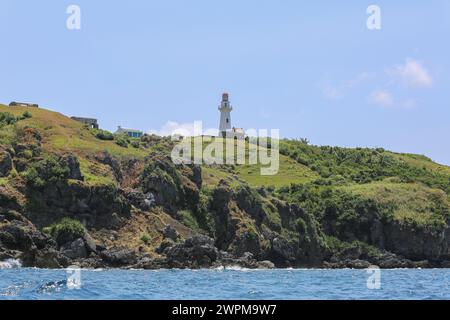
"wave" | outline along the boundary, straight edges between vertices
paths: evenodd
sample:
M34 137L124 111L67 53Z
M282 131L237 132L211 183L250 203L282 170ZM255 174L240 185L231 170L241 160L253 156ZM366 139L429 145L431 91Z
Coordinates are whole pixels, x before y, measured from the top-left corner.
M7 259L4 261L0 261L0 269L4 269L21 268L22 266L22 264L20 260L16 259Z

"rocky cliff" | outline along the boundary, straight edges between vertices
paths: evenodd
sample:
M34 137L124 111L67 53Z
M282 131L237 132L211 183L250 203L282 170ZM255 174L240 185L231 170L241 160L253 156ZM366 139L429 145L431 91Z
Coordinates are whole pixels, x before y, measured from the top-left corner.
M383 267L444 267L450 264L450 168L439 165L422 156L397 154L380 149L350 149L309 146L303 141L281 140L281 162L279 175L272 177L260 177L250 166L217 166L175 165L168 156L174 144L169 138L146 135L140 139L113 137L105 132L88 128L60 114L42 109L35 110L25 116L26 108L0 106L0 261L19 258L25 266L59 268L74 264L84 267L193 268L235 265L251 268L296 267L364 268L374 264Z

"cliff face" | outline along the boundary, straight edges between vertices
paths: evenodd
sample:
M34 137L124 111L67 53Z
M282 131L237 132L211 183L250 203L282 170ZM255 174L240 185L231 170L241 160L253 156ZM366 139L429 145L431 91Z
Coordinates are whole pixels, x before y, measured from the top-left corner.
M206 267L236 264L251 268L290 267L366 267L372 264L387 267L447 266L450 259L450 220L449 216L450 168L436 164L421 156L395 154L381 149L348 149L310 146L298 141L281 141L281 160L279 176L261 177L254 168L246 166L214 166L174 165L169 156L174 143L165 137L149 136L131 140L124 137L111 137L105 132L89 129L62 115L41 109L32 110L30 115L24 116L25 108L0 106L3 120L0 124L0 261L9 258L20 259L25 266L58 268L73 264L89 267L115 267L132 266L140 268L177 267Z

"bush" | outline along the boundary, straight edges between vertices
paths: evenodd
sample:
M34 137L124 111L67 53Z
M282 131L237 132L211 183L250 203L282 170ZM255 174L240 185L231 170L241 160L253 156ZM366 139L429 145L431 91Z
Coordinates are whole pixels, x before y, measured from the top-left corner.
M22 115L22 119L27 119L32 118L32 114L28 111L25 111Z
M142 234L140 238L140 240L146 244L147 245L148 245L151 239L151 237L147 234Z
M201 231L201 228L198 223L196 218L192 211L188 210L180 210L182 211L178 211L177 215L178 214L182 223L186 226L194 231L199 232Z
M21 120L33 117L32 116L32 115L29 111L25 111L20 117L17 117L12 114L8 112L0 112L0 127L7 125L15 124L16 123L20 120Z
M43 187L47 185L56 183L68 179L70 172L69 168L65 165L60 162L55 156L50 156L40 161L35 163L30 167L23 173L23 177L28 186L38 188Z
M18 120L14 115L8 112L0 112L0 127L6 125L8 125L15 124Z
M139 140L135 140L131 141L131 146L135 148L139 148L140 147L140 143Z
M106 130L98 129L91 129L95 137L101 140L105 140L110 141L114 140L114 135L110 132Z
M129 139L128 136L124 135L116 135L115 137L115 141L117 145L127 148L129 143Z
M58 223L52 224L51 226L44 229L43 231L50 234L54 238L58 245L62 245L68 242L70 242L82 237L85 235L86 231L85 227L77 220L69 218L64 218Z

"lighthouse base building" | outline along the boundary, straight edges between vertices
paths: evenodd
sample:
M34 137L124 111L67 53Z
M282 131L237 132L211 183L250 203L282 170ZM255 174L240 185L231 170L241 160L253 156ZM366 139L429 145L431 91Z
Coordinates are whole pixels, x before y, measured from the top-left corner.
M229 93L222 93L222 99L221 104L218 109L220 112L219 136L228 138L245 139L245 132L242 128L238 128L232 127L231 122L231 112L233 109L229 101Z

